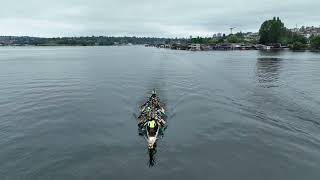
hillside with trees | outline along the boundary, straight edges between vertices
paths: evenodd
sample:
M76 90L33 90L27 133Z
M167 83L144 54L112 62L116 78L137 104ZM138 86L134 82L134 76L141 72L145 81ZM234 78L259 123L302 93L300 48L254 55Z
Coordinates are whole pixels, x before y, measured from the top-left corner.
M268 20L263 23L260 28L259 33L260 38L259 41L262 44L268 45L271 44L279 44L288 45L290 49L295 50L302 50L307 49L308 45L307 46L308 40L304 36L295 32L293 32L286 28L284 24L280 19L279 17L274 17L272 20Z

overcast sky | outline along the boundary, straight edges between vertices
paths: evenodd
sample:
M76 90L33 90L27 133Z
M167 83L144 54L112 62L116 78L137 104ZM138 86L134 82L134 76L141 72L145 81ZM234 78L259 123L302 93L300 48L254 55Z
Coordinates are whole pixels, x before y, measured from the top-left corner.
M264 20L272 18L274 16L279 16L284 22L287 27L292 27L306 25L320 26L320 0L286 0L282 1L276 0L197 0L190 1L186 0L0 0L0 35L22 35L48 37L67 36L92 36L90 35L137 36L170 37L188 37L191 35L211 36L218 32L229 33L229 27L236 27L235 31L257 31Z

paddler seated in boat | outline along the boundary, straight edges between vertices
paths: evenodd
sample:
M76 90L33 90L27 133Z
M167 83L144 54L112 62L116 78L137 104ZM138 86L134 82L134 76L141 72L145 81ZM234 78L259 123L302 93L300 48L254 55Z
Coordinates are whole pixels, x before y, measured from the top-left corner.
M155 101L159 101L159 98L155 95L157 94L152 94L150 98L149 97L149 102L151 102L151 103Z
M154 105L155 109L158 110L158 109L162 109L162 107L161 107L159 102L156 102Z
M155 136L157 131L158 125L155 119L153 118L151 118L151 120L147 122L147 125L150 137L151 136Z
M166 123L161 117L162 116L156 115L156 117L155 118L157 122L158 122L161 127L164 127Z
M153 101L152 99L151 105L156 108L158 105L159 107L159 101L155 99Z
M151 108L150 108L152 105L152 103L148 101L147 102L143 104L140 108L140 112L147 112L151 110Z
M140 109L144 109L145 108L149 105L149 101L146 102L142 105L141 105Z
M151 111L151 107L149 106L147 106L144 110L143 112L149 113Z
M138 127L142 127L146 120L145 116L142 114L138 117Z
M160 116L163 114L161 106L160 108L156 108L156 113Z
M153 90L151 97L152 98L156 98L156 94Z

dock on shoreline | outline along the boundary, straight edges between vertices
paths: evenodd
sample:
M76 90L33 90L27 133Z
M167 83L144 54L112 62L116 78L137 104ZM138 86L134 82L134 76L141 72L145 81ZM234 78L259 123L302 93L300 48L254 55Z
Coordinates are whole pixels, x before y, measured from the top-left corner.
M232 50L280 50L289 48L287 46L283 46L280 44L272 44L268 45L256 44L247 44L229 43L225 43L213 45L203 44L192 43L188 44L182 44L177 43L173 44L146 44L145 47L152 47L168 49L177 50L196 51L210 51L219 50L223 51Z

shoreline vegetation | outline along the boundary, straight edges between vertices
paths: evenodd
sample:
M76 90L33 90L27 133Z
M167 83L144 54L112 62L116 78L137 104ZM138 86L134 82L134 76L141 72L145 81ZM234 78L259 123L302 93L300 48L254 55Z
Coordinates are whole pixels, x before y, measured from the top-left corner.
M111 46L134 45L144 45L147 47L165 48L177 50L205 51L212 50L276 50L289 49L295 51L304 51L308 50L313 51L320 51L320 28L312 28L311 34L307 34L301 33L306 31L305 27L292 29L289 29L285 27L283 22L278 18L274 17L273 19L263 22L258 33L253 33L249 32L245 33L239 32L234 34L230 33L229 35L219 33L219 34L212 37L199 37L193 38L191 35L190 38L167 38L145 37L114 37L102 36L80 37L63 37L47 38L23 36L0 36L0 46Z

